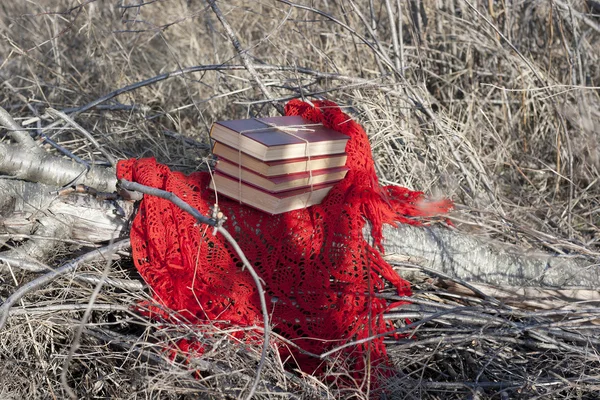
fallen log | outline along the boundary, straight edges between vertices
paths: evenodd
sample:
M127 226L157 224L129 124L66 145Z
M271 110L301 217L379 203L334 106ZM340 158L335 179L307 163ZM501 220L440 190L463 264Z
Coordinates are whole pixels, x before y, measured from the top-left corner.
M389 257L396 255L410 258L418 264L468 282L478 282L496 286L530 287L534 286L567 289L571 287L597 290L600 286L600 263L596 260L582 257L562 256L539 252L533 254L517 248L489 240L478 239L463 233L439 226L417 227L402 225L395 228L390 226L384 227L384 244L385 254Z

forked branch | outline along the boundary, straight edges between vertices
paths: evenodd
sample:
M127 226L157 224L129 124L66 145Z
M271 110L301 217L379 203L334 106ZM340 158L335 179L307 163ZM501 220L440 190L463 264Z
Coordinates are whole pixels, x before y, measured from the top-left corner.
M200 223L215 227L215 231L223 235L236 252L243 264L243 269L247 269L251 275L257 288L260 301L264 327L263 334L263 343L260 362L257 368L255 379L251 388L246 398L251 399L260 381L261 372L265 362L269 346L270 334L269 314L268 313L264 291L260 278L246 257L236 241L222 225L222 219L216 218L209 218L203 215L197 210L174 194L166 191L132 182L125 180L119 180L120 187L130 191L135 191L165 199L171 202L190 214Z

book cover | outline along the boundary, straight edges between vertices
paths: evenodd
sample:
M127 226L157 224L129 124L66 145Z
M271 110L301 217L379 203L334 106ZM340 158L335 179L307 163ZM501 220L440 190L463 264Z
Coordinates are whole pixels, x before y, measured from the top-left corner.
M264 161L270 161L274 160L342 153L349 138L347 135L325 127L321 124L315 124L299 116L288 116L253 119L222 121L216 122L211 129L211 137L215 140Z
M310 172L303 172L267 177L256 173L242 166L228 161L224 159L220 159L217 163L216 170L221 172L233 178L256 186L270 192L280 192L319 184L335 182L339 181L344 178L348 170L347 166L328 169L315 170Z
M328 155L316 156L310 158L302 157L289 159L268 161L264 162L245 153L239 151L222 143L215 142L212 151L214 155L221 159L225 159L232 163L239 164L263 176L274 176L307 171L340 167L345 165L347 158L346 153Z

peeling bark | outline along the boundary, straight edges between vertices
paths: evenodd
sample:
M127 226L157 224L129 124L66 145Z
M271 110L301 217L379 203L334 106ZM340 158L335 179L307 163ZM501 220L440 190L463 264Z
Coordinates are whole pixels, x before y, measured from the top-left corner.
M497 286L538 286L558 288L579 287L591 289L600 289L600 265L598 261L572 257L547 254L528 254L522 250L503 246L499 243L487 242L443 227L435 226L421 228L405 225L395 228L388 226L384 227L384 248L387 256L400 255L413 258L419 265L436 270L468 282L479 282Z
M58 243L65 239L73 240L92 245L109 241L127 234L128 222L133 214L133 203L125 201L101 201L89 195L72 194L63 196L54 194L58 188L42 184L13 180L0 180L0 232L26 238L31 237L20 246L0 253L0 259L24 269L39 271L46 268L40 262L45 261L55 250Z
M85 167L70 160L61 158L45 153L38 153L24 152L20 146L0 143L0 171L20 179L32 182L37 182L59 187L66 186L77 180L78 183L95 188L99 191L110 192L115 191L116 181L114 169L93 167L87 172Z

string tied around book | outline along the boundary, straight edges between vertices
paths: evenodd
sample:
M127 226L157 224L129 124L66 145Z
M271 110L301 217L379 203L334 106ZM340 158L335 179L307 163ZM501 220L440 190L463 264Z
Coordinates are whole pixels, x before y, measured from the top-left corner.
M309 175L308 183L310 187L309 195L306 200L305 207L308 206L313 193L313 173L311 163L310 147L309 146L310 142L306 139L294 133L302 131L311 132L316 131L310 127L318 127L324 125L321 123L313 123L298 125L288 125L282 126L255 118L253 119L264 124L268 127L264 128L258 128L239 131L237 136L238 140L237 146L238 152L238 200L241 205L242 203L242 164L241 160L242 156L241 143L242 134L247 133L269 130L278 130L286 133L304 142L305 146L305 156L307 159L306 163Z

